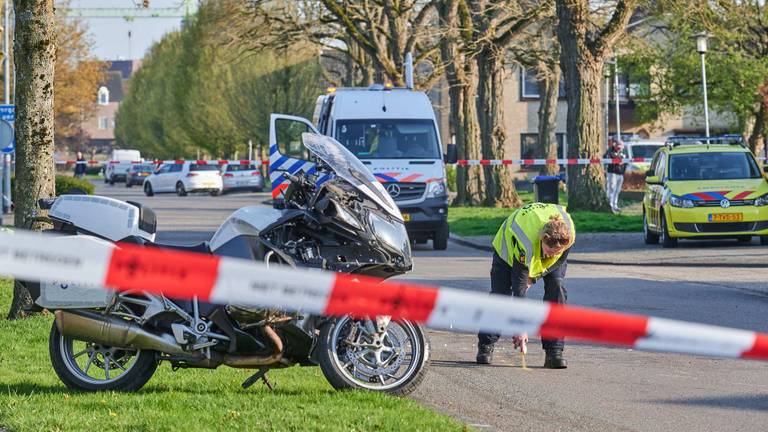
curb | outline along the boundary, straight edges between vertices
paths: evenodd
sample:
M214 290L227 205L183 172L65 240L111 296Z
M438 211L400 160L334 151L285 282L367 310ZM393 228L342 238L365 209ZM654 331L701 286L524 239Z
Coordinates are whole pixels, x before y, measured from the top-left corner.
M759 268L764 269L767 264L751 263L737 263L723 264L719 263L671 262L644 263L640 262L634 263L624 262L589 260L575 258L568 258L568 264L599 265L634 267L654 266L652 267L690 267L713 268ZM478 243L467 239L450 232L449 239L454 242L460 245L487 252L494 252L492 246Z

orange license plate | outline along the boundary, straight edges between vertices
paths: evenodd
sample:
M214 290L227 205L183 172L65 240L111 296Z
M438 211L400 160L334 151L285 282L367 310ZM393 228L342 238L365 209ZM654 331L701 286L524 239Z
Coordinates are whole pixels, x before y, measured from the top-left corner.
M708 222L736 222L743 221L743 213L722 213L720 214L708 214Z
M411 220L411 215L407 213L402 213L403 220L406 222Z

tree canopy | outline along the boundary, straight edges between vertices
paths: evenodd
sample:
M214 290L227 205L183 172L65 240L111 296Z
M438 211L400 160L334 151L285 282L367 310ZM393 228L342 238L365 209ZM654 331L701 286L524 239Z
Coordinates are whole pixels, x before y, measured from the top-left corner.
M116 116L116 137L119 146L135 148L152 157L193 157L199 154L214 157L234 157L236 153L244 154L249 139L258 144L267 144L269 115L272 111L311 117L316 95L321 92L323 82L316 53L296 44L275 50L243 51L239 45L220 43L220 10L226 3L212 2L203 4L195 17L181 30L167 35L149 51L142 66L131 80L129 90Z

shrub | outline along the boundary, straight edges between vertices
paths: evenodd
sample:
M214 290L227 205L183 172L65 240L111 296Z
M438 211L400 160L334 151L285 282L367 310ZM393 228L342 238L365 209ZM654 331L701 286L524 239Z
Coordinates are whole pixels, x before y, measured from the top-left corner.
M639 190L641 191L645 189L645 178L644 173L636 172L629 173L624 173L624 182L621 190Z
M56 196L70 193L75 189L79 189L87 194L93 194L94 190L93 184L86 180L68 176L56 176L55 179Z

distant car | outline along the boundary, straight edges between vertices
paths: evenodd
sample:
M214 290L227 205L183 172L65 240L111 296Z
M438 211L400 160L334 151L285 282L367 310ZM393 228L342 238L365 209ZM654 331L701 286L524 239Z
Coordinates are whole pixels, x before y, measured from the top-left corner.
M664 247L676 247L679 239L735 238L743 242L750 242L753 235L760 237L761 244L768 245L768 184L752 153L743 145L740 136L731 141L725 140L704 144L694 139L677 143L673 141L667 146L656 152L646 179L646 190L643 202L643 223L645 242L652 245L661 241Z
M126 182L126 187L130 188L134 185L142 185L147 177L153 173L154 169L154 165L150 164L134 164L129 170L127 175Z
M664 143L655 141L630 141L625 143L625 151L628 158L642 158L651 159L657 150L664 147ZM645 173L650 167L650 161L646 162L630 162L627 167L627 172Z
M191 192L207 192L214 196L220 194L224 187L218 165L200 164L189 162L183 163L169 163L160 165L144 182L144 191L147 196L151 196L155 193L175 192L180 196L185 196Z
M242 164L224 164L221 169L223 182L223 192L226 193L241 190L246 190L256 192L261 192L264 187L264 180L257 166L250 164L246 165Z
M111 185L112 185L116 182L126 181L128 173L132 165L142 161L140 153L138 150L126 150L116 149L111 152L110 158L105 167L104 173L105 181Z

